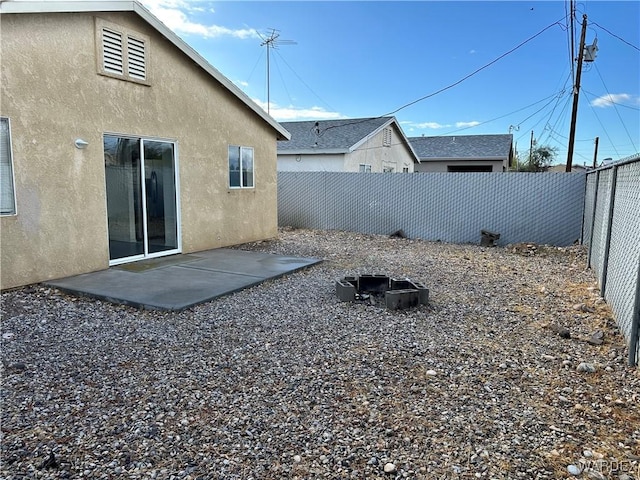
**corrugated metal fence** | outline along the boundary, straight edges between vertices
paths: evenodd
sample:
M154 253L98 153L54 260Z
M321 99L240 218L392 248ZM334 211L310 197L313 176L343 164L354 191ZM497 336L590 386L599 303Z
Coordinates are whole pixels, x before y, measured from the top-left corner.
M445 173L377 174L324 172L279 172L278 177L278 217L280 226L351 231L374 234L390 234L401 229L408 237L455 243L479 243L482 229L502 234L497 244L524 242L562 246L569 245L580 239L585 188L585 174L539 173Z
M640 326L640 155L629 160L598 169L588 174L585 201L582 241L588 248L588 264L595 271L602 295L613 310L617 322L629 345L629 364L636 365L640 356L639 330Z

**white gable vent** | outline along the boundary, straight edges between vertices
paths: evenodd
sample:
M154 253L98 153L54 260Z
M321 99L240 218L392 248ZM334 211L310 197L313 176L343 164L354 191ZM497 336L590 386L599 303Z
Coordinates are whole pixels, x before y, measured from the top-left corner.
M392 132L391 128L385 128L383 131L383 146L388 147L390 147L392 142Z
M146 65L145 42L136 38L129 37L127 38L128 52L128 73L131 78L142 80L146 80Z
M98 73L142 84L149 85L149 38L145 35L122 26L96 18L96 40L99 47L98 54L101 58L97 59Z
M103 46L103 67L105 72L120 75L124 75L123 64L122 34L103 28L102 32Z

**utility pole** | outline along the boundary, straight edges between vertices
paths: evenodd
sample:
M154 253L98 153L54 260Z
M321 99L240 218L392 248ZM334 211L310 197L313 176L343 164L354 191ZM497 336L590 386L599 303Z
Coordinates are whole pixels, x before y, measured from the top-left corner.
M573 94L573 103L570 130L566 167L565 171L571 173L574 148L576 124L580 85L584 52L584 48L587 25L587 15L583 13L583 18L580 43L579 47L576 77Z
M594 169L597 168L597 157L598 151L599 137L595 137L595 145L593 161L593 167Z
M530 169L532 165L533 154L534 136L534 132L533 130L531 131L530 144L529 164Z
M515 155L514 153L515 167L516 171L519 171L519 161L517 147L517 142L515 142L514 149ZM519 131L520 127L519 125L510 125L508 130L509 134L512 134L512 131ZM509 165L509 169L513 169L513 165Z
M575 57L575 27L574 23L575 13L575 0L570 0L570 21L571 51L571 70L572 82L575 82L575 73L573 61Z

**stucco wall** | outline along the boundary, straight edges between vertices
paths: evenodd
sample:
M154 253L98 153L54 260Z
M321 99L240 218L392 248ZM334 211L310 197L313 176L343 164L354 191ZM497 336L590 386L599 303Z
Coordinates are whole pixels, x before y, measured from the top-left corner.
M306 172L329 171L335 171L339 172L344 171L344 154L338 154L317 155L303 154L291 154L293 155L278 154L278 171Z
M381 131L369 138L354 151L346 156L344 172L359 172L359 164L367 164L372 166L371 172L383 172L385 167L391 167L395 173L402 173L404 167L408 168L410 173L414 171L414 165L413 158L408 148L401 138L397 130L392 127L391 147L383 146L383 132Z
M458 161L454 160L448 161L434 161L431 160L423 162L415 167L416 172L448 172L448 166L456 166L460 167L467 166L477 167L478 166L491 166L493 172L503 172L503 166L506 166L506 162L500 161Z
M179 170L182 246L185 253L277 236L276 131L136 15L131 13L98 14L98 17L150 36L150 87L96 74L94 18L92 14L3 14L1 34L1 77L0 115L9 117L12 129L17 215L0 218L1 246L1 289L107 268L109 260L103 143L103 133L111 133L164 139L176 141ZM255 188L243 190L228 189L228 144L254 147ZM77 150L72 142L79 137L90 143L85 150Z

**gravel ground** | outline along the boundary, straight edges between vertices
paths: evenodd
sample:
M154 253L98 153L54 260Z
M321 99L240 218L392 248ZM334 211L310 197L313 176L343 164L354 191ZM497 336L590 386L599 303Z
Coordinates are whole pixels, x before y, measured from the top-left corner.
M145 311L72 296L38 285L2 293L2 395L1 478L179 479L382 478L452 479L570 478L572 471L582 478L640 479L640 371L626 365L627 350L607 305L600 299L582 247L517 246L487 248L338 232L283 229L276 240L247 244L237 248L326 259L322 264L179 313ZM335 294L335 279L369 272L422 282L430 289L430 305L393 312L376 304L340 302Z

